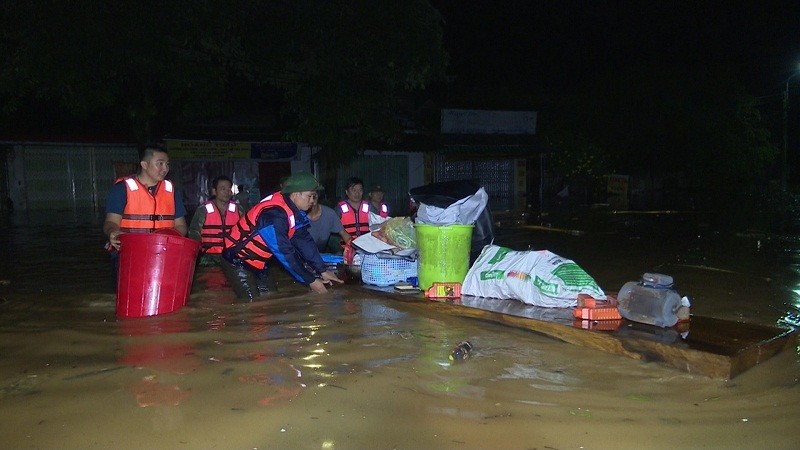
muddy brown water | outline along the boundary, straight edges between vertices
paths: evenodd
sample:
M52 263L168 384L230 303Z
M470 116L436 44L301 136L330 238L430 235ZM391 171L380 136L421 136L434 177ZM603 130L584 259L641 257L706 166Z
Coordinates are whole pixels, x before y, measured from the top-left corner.
M217 271L204 269L197 272L189 305L172 314L143 319L117 320L107 261L103 252L99 218L90 213L15 214L3 218L5 231L1 237L0 284L0 430L5 448L179 448L438 449L507 448L511 449L704 448L797 448L800 437L796 416L800 413L799 352L788 350L730 380L717 380L564 343L548 337L487 322L428 313L347 285L318 296L293 283L279 268L275 271L281 291L265 302L237 303ZM722 230L698 218L623 218L604 228L574 221L552 229L507 227L497 229L497 243L517 249L545 248L577 262L606 290L613 291L648 270L671 274L680 293L692 297L694 314L769 325L796 324L800 294L800 234L746 228ZM448 361L451 348L466 338L475 346L470 358L458 365Z

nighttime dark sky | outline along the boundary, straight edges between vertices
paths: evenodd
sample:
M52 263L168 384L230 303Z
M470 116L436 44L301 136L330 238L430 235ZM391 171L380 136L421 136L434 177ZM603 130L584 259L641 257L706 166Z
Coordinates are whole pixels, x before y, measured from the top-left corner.
M468 103L477 108L501 107L502 103L492 104L474 94L493 87L513 93L528 91L532 94L512 107L546 108L547 98L584 90L579 94L601 93L606 86L603 81L644 77L666 70L681 69L686 82L691 82L691 76L714 67L725 67L744 83L748 94L778 99L788 75L798 70L800 59L800 0L638 0L634 1L570 0L429 0L442 14L445 46L452 59L447 73L454 77L462 106ZM81 126L64 117L63 111L48 105L35 105L15 116L14 125L29 124L33 127L59 122L64 130ZM258 99L257 106L265 102L249 91L252 87L245 83L244 93L236 96L235 105L246 103L243 99ZM791 99L800 103L800 79L799 75L792 84ZM111 114L107 120L114 127L119 118ZM104 113L92 125L106 122Z
M584 83L599 74L608 74L640 68L685 67L689 70L700 70L709 65L724 65L733 69L754 95L768 95L776 91L800 61L800 0L769 1L706 1L698 0L660 1L533 1L512 0L488 2L484 1L432 0L432 4L441 12L445 23L445 42L451 57L451 73L465 81L477 84L492 83L539 84L546 88L569 88L572 83Z

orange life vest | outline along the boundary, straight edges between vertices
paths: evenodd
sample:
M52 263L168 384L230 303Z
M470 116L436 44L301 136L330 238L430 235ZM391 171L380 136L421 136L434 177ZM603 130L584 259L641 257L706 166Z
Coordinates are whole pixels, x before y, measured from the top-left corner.
M154 194L152 195L146 186L140 183L134 175L121 180L126 184L127 199L120 225L120 230L124 232L145 233L151 233L158 229L167 228L174 228L175 218L175 200L173 184L168 180L158 183Z
M293 236L295 231L295 219L294 214L279 191L264 198L237 221L231 229L229 234L224 237L225 249L234 248L236 256L255 269L262 270L266 266L266 262L272 255L260 234L257 225L258 217L264 209L279 207L287 213L289 227L288 236L290 240Z
M354 210L345 199L337 204L341 214L340 219L344 229L349 234L354 237L369 233L369 203L365 201L361 202L358 210Z
M240 217L238 213L237 205L233 202L229 202L224 215L224 224L222 218L224 213L219 211L213 201L209 201L203 205L207 214L201 230L201 243L203 253L210 254L220 254L223 248L224 238L238 221Z
M388 206L387 204L382 202L380 205L379 210L379 216L383 218L387 218L388 216Z

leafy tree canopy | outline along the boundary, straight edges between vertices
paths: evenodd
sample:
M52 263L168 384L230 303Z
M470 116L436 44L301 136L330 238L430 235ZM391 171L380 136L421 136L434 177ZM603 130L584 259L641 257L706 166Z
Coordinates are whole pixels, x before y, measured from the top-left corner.
M403 92L418 89L442 77L446 63L439 13L424 0L351 2L336 0L259 1L255 0L190 0L151 3L116 0L72 2L46 0L34 2L10 1L0 6L0 49L5 63L0 68L0 96L3 102L3 124L7 128L32 105L41 109L57 109L84 122L108 113L117 118L142 141L196 119L231 114L241 106L231 101L231 90L251 87L254 95L274 91L280 95L280 113L295 124L296 139L329 148L337 155L349 155L365 140L397 138L399 132L394 112ZM262 105L267 111L276 105Z
M561 152L554 160L564 175L596 175L605 170L626 174L651 175L662 178L680 175L691 183L690 187L717 197L729 197L732 192L751 192L766 184L770 169L775 163L778 151L769 129L775 127L762 117L758 100L747 94L726 69L709 66L700 68L653 68L627 71L601 78L579 90L551 100L549 113L542 115L540 134Z

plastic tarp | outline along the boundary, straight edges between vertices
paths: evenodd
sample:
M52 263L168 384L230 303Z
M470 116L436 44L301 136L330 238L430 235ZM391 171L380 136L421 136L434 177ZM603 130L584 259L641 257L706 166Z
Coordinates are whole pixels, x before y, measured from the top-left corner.
M417 223L433 225L452 225L454 224L467 225L475 223L478 219L488 203L488 195L481 186L477 191L470 195L458 200L444 208L433 205L422 203L417 214Z

